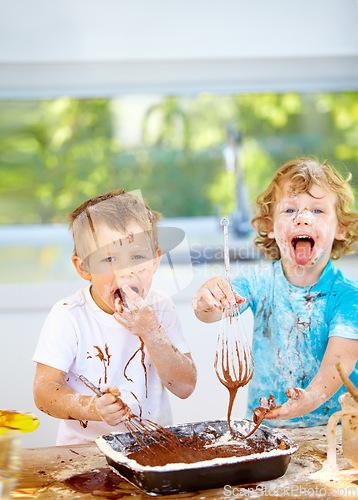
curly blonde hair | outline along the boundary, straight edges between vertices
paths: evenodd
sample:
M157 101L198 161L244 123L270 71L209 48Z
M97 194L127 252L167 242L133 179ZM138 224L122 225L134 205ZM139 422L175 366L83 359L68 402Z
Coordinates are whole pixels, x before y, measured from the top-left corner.
M265 256L273 260L280 260L280 251L275 239L267 236L273 225L273 214L276 202L280 199L283 183L290 180L292 190L295 194L302 193L309 193L313 183L337 194L337 203L336 207L338 222L346 228L345 240L334 240L331 252L331 259L338 259L343 254L353 254L352 244L358 240L358 213L351 210L354 204L354 194L349 184L351 174L345 179L332 167L326 162L319 162L312 159L302 158L290 161L278 169L268 188L259 195L256 201L256 214L251 222L257 233L254 243L257 248L265 253Z

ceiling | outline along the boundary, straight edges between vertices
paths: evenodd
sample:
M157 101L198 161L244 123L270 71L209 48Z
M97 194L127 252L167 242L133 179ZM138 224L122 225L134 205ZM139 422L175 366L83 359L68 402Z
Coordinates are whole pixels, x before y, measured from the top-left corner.
M247 92L322 91L358 90L358 0L302 0L298 2L279 0L147 0L60 0L53 2L46 0L0 0L0 99L19 99L55 97L66 95L82 97L93 96L113 96L132 93L193 94L202 92L231 93Z

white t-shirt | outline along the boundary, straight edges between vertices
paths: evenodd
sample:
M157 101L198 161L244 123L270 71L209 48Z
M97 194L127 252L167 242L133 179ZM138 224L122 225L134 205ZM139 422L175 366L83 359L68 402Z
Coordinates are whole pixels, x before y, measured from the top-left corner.
M106 313L97 306L91 296L88 286L55 304L46 319L40 335L32 361L47 365L67 373L65 380L66 386L83 395L93 396L93 392L72 374L70 370L79 375L83 375L101 390L112 385L117 386L121 392L121 397L130 407L136 415L140 414L139 400L142 411L142 416L163 425L169 425L173 422L168 395L145 348L144 367L141 359L140 340L137 336L132 334L117 322L112 315ZM99 435L127 431L125 425L109 426L105 422L69 420L61 420L57 438L57 445L86 443L95 440ZM183 353L189 352L174 304L163 292L152 290L145 301L151 304L174 346Z

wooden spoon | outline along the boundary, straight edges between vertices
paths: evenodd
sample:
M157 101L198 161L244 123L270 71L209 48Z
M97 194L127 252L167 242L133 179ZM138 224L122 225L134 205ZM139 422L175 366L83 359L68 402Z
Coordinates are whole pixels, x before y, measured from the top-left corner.
M357 403L358 403L358 390L355 386L351 381L348 376L345 372L340 362L337 362L336 365L335 365L340 375L344 385L349 392Z

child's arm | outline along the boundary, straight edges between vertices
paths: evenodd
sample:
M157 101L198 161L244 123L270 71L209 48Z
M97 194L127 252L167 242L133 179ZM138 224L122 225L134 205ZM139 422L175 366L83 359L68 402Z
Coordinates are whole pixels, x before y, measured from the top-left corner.
M130 287L126 286L122 288L125 293L130 310L125 310L114 314L115 319L133 334L141 338L146 347L158 374L164 386L174 394L183 399L188 398L196 386L196 370L195 365L189 353L181 353L172 343L166 331L161 325L155 311L135 292Z
M241 303L246 300L233 291L228 281L224 278L219 276L210 279L200 287L196 294L193 297L191 303L197 317L203 322L210 323L220 320L222 317L223 309L229 308L237 303Z
M328 342L327 348L319 370L316 375L306 389L291 389L287 392L290 398L288 402L266 414L265 419L289 419L301 416L316 409L336 393L342 385L342 381L338 372L334 364L340 361L346 373L350 374L353 370L358 359L358 341L339 337L331 337Z
M117 425L127 419L129 413L129 409L118 397L120 393L117 388L113 387L108 388L105 394L101 397L81 395L70 389L64 387L66 373L62 371L40 363L37 364L33 388L35 403L38 409L51 416L62 419L71 419L85 421L104 421L109 425Z

